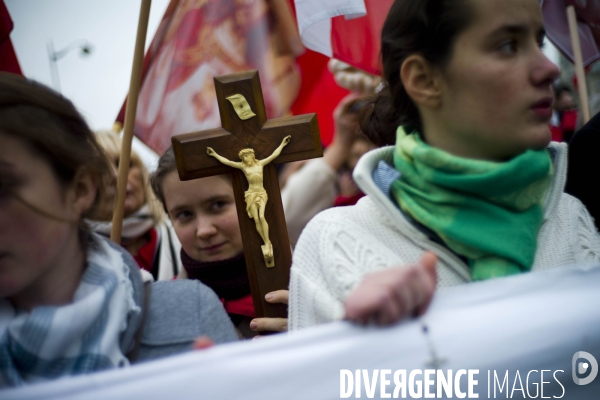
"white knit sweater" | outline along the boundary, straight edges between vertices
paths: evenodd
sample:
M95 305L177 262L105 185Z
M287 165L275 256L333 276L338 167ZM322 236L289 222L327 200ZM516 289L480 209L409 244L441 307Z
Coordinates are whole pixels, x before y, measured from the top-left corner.
M343 318L343 300L358 284L366 274L390 267L416 263L426 249L436 253L439 259L437 266L438 287L446 287L470 282L470 272L468 266L446 248L434 242L404 217L392 200L373 183L372 174L380 159L392 164L393 150L392 146L368 152L359 162L354 173L354 179L367 196L353 206L329 209L317 215L307 226L300 237L294 253L291 271L289 313L289 329L294 330ZM553 160L555 175L544 200L544 220L538 236L538 246L532 271L536 271L577 264L600 263L600 237L588 212L579 200L563 192L566 179L567 157L567 147L563 144L552 143L549 152Z

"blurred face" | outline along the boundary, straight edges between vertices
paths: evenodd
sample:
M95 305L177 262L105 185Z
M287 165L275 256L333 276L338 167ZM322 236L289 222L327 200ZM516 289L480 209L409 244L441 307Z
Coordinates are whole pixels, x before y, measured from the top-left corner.
M242 240L238 220L233 191L231 183L223 177L217 176L188 181L180 181L175 170L165 177L162 187L169 216L184 250L191 258L203 262L219 261L234 257L243 251Z
M542 17L538 0L469 0L475 12L474 20L468 28L457 37L449 64L440 73L442 96L436 123L443 128L443 135L432 138L432 144L454 154L465 157L492 160L502 160L519 154L529 149L541 149L548 145L550 138L548 124L552 114L552 97L551 84L559 75L559 69L546 58L541 49L544 34Z
M128 217L136 212L146 203L143 174L141 167L132 161L130 164L127 180L126 195L124 206L124 217ZM116 192L119 158L118 154L114 159L113 173L110 181L106 186L105 196L101 201L99 205L99 210L93 218L103 221L111 221L114 209Z
M235 15L237 24L244 27L253 26L262 18L263 18L268 10L266 4L266 3L254 0L236 0L236 15Z
M556 97L555 104L555 109L559 111L565 111L572 110L576 108L576 105L572 95L567 91L563 91Z
M72 257L74 248L78 248L78 232L77 223L79 216L70 206L74 193L72 188L65 188L60 185L50 166L44 159L34 152L20 139L0 132L0 210L0 298L8 298L28 292L35 296L41 296L43 286L54 278L59 269L66 265L67 273L75 274L76 260L64 260ZM28 204L56 218L51 218L33 210L24 203ZM54 292L64 280L59 279L54 288Z
M146 202L144 186L144 182L142 170L140 166L132 162L129 169L127 183L127 187L124 210L125 217L127 217L139 210Z

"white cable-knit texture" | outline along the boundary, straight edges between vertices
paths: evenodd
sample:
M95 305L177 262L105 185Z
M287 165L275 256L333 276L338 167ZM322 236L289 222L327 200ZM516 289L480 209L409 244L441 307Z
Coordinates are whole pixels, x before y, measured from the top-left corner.
M365 274L391 267L416 263L425 250L435 251L439 259L437 267L439 288L470 282L470 272L467 265L445 248L431 241L427 236L406 220L396 207L372 182L371 174L379 159L390 160L392 149L385 148L368 153L360 162L355 171L355 179L361 188L368 196L360 200L357 205L326 210L315 217L307 226L300 237L294 253L290 284L289 321L290 331L343 318L343 300L360 282ZM554 161L555 177L544 202L545 218L538 236L538 246L532 271L544 270L578 264L600 263L600 237L587 211L580 201L563 192L566 173L566 146L552 145L550 153Z

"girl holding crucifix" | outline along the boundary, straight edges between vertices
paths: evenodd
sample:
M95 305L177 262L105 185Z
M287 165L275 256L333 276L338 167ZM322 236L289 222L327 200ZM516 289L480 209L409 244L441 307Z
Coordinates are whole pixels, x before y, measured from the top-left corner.
M214 176L188 181L180 181L173 149L169 148L159 160L157 169L151 176L152 189L162 204L173 225L177 236L182 245L181 258L184 269L181 277L199 280L211 288L222 301L231 320L242 338L250 338L255 336L261 331L283 331L287 329L287 320L280 318L256 318L246 267L231 178L229 174ZM287 291L282 290L267 294L266 301L274 303L287 302Z

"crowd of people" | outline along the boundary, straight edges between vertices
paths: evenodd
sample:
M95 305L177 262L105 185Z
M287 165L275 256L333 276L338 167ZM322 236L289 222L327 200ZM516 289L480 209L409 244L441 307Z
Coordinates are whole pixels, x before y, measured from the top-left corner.
M266 294L266 302L289 304L288 318L257 318L250 291L231 178L228 174L181 182L172 147L160 157L157 169L150 175L135 152L130 161L121 244L109 241L121 144L119 136L111 131L92 132L71 102L45 86L9 73L0 73L0 389L129 365L212 345L253 338L265 331L287 331L344 319L360 324L386 325L426 312L435 291L472 282L581 264L600 264L600 200L593 187L599 116L568 138L571 144L551 142L550 124L553 113L553 86L560 70L542 54L544 28L538 0L395 0L381 32L382 84L371 96L353 94L342 100L334 114L336 134L322 158L290 165L281 171L282 196L289 236L294 248L289 289ZM565 91L559 92L560 122L573 107Z

